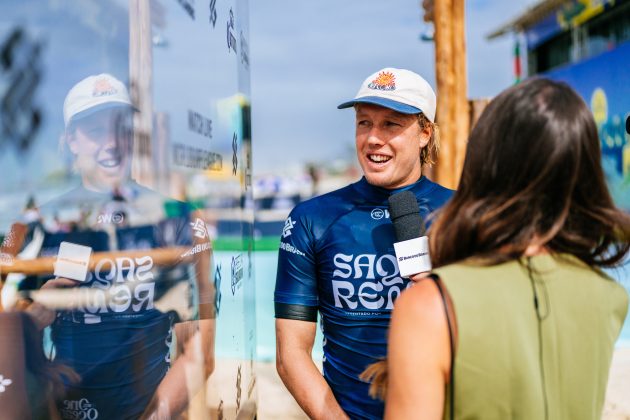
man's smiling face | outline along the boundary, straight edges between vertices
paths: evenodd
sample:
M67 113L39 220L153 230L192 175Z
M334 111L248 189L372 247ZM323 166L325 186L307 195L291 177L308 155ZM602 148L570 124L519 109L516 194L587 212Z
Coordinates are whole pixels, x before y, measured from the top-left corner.
M389 189L399 188L416 182L421 176L420 150L427 145L431 134L430 129L421 129L417 115L400 113L385 107L369 104L357 104L356 109L356 146L359 163L368 182L373 185Z
M68 145L71 151L75 156L75 165L82 177L85 186L90 189L97 190L108 190L120 185L128 177L131 147L131 112L126 110L105 110L85 117L75 123L75 127L69 135L68 140Z

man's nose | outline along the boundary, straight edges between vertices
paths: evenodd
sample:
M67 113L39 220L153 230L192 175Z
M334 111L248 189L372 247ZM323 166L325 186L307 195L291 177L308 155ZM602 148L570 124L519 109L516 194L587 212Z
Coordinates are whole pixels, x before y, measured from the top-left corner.
M102 138L101 141L101 147L105 149L116 148L117 146L117 138L116 134L114 130L108 130Z
M384 138L381 132L377 127L372 127L369 132L367 138L369 146L380 146L384 144L385 143Z
M122 146L115 133L111 131L107 132L107 133L100 137L98 147L100 152L103 152L113 154L117 153L121 150Z

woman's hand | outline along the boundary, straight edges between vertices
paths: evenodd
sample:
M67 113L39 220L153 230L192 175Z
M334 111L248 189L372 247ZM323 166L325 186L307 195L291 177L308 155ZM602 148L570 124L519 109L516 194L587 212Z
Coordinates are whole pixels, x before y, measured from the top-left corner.
M56 316L56 312L36 302L32 302L31 304L27 306L24 312L31 316L38 330L42 330L52 324Z
M56 315L55 311L38 302L27 299L29 303L23 306L24 312L30 315L37 326L38 330L42 330L52 324L55 319ZM75 287L79 282L65 278L56 278L48 281L39 289L42 290L50 290L64 288Z
M61 288L73 287L77 286L80 282L66 278L61 277L57 277L57 278L49 280L39 289L44 290L50 289Z

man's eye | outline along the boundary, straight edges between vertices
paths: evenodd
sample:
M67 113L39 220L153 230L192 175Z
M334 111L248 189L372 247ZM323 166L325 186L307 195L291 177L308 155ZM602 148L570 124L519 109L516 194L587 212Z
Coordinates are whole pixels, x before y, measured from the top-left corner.
M392 127L396 126L400 126L401 125L397 123L392 121L388 121L384 124L387 126Z
M362 121L358 121L357 124L359 126L368 126L369 124L369 122L365 120L360 120Z

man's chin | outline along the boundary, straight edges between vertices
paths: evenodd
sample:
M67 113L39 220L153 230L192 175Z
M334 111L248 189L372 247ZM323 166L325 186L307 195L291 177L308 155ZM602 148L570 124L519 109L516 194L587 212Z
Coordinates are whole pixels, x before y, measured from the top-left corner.
M391 190L403 187L412 184L416 180L397 179L385 173L365 173L364 175L368 183L374 186L383 188Z
M102 191L110 191L116 188L121 186L128 178L127 174L123 172L118 172L116 173L108 173L102 174L97 177L93 177L85 180L85 186L91 189Z
M389 177L382 173L364 173L365 177L368 183L374 186L385 188L390 188L391 182Z

